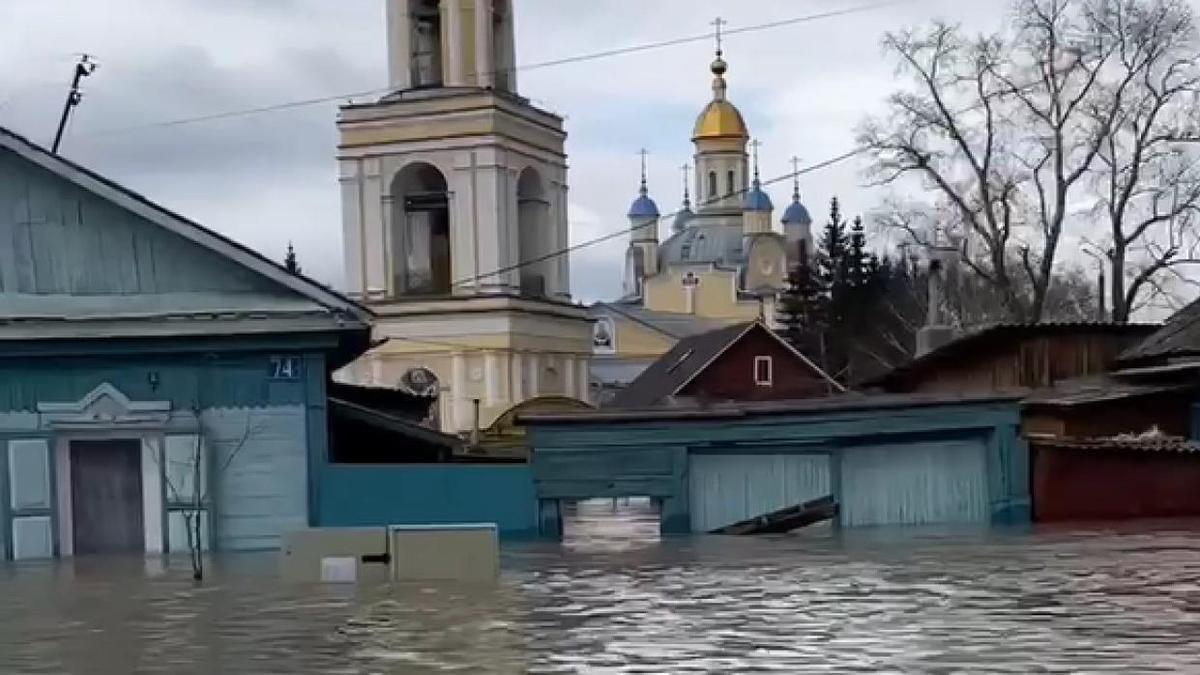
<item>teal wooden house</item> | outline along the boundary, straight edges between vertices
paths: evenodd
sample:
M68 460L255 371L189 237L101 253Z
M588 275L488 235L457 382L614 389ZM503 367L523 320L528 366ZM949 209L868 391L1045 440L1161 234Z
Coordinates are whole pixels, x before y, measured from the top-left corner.
M318 521L318 475L327 455L326 388L330 372L366 349L370 313L343 297L272 262L105 179L0 128L0 550L5 558L20 560L101 552L165 552L186 550L183 510L200 502L208 547L230 551L276 547L282 533Z
M1028 451L1019 434L1018 399L999 396L874 396L846 395L818 399L679 408L531 414L523 418L532 439L534 480L542 535L562 535L561 502L598 497L645 496L658 501L663 533L704 533L811 501L832 497L839 508L835 523L839 527L922 525L984 526L1028 522L1030 513Z

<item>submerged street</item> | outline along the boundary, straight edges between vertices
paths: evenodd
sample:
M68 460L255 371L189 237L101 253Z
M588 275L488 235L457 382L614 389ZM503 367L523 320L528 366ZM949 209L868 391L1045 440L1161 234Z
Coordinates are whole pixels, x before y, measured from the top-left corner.
M82 559L0 567L0 673L224 672L233 673L610 672L890 672L1191 671L1200 667L1200 535L1188 521L1155 527L973 532L890 529L832 533L828 529L768 538L699 537L658 540L657 516L645 501L600 501L579 504L568 515L565 541L505 545L501 583L496 588L287 586L277 580L273 554L218 557L210 580L195 588L182 562L171 570L143 560Z

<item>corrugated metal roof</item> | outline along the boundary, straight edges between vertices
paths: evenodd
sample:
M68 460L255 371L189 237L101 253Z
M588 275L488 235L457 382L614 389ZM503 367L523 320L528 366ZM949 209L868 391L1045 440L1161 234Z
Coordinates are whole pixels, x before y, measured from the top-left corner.
M1170 317L1162 327L1138 344L1121 354L1120 360L1124 362L1152 360L1158 358L1174 357L1200 354L1200 299L1191 303Z
M624 316L673 338L679 339L703 333L726 326L729 322L718 319L705 318L690 314L656 311L647 309L639 304L627 302L618 302L606 303L602 302L592 305L591 312L593 316L608 310L613 313Z
M959 337L926 354L919 356L879 377L867 382L866 386L886 386L902 378L911 376L933 365L978 349L983 343L1004 338L1025 337L1049 334L1085 332L1113 332L1126 333L1136 336L1140 334L1149 335L1160 328L1160 324L1096 322L1074 322L996 323L972 328Z
M1037 390L1025 398L1024 405L1031 406L1069 407L1113 401L1175 391L1183 391L1196 388L1198 384L1187 382L1135 382L1108 375L1090 377L1074 378L1060 381L1053 386Z
M1148 453L1167 453L1190 454L1200 453L1200 443L1185 438L1159 435L1158 436L1138 437L1074 438L1046 438L1030 437L1030 441L1038 446L1087 451L1118 451Z
M680 407L650 407L638 409L604 409L579 413L538 413L523 415L519 418L522 423L563 424L580 424L612 422L636 422L684 419L719 420L771 415L794 415L846 411L996 403L1017 404L1021 397L1021 393L927 394L865 394L849 392L820 398L761 402L738 402L704 405L695 401L683 399L678 400Z

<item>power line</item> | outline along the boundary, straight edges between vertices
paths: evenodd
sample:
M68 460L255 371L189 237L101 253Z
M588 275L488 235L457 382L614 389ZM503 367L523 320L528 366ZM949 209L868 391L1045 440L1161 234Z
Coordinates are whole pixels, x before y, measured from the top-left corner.
M531 265L572 253L585 248L626 235L647 227L657 227L661 220L671 218L679 214L681 210L676 210L646 223L625 228L524 261L483 274L479 274L456 281L451 286L469 285L481 280L500 275ZM771 185L819 170L846 160L868 150L866 147L859 147L798 170L760 182L761 185ZM732 193L719 197L712 197L698 204L701 207L745 194L751 188L742 188Z
M214 113L206 115L96 131L88 134L93 136L122 134L149 129L166 128L274 112L343 100L385 94L394 91L391 87L378 88L271 104L251 108ZM715 32L699 34L555 59L518 65L512 68L495 70L493 74L528 71L658 49L713 39ZM842 9L801 16L721 31L724 35L749 33L870 11L889 6L911 3L918 0L886 0Z

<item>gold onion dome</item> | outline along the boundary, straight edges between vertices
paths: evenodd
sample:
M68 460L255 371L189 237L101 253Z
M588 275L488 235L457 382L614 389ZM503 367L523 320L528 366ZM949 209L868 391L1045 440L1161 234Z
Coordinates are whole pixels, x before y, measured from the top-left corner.
M698 117L694 128L693 141L704 139L737 138L749 138L748 130L740 111L726 97L727 86L724 76L727 70L727 65L718 51L717 58L711 63L711 71L714 75L713 85L713 100L708 103Z

